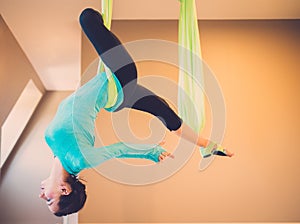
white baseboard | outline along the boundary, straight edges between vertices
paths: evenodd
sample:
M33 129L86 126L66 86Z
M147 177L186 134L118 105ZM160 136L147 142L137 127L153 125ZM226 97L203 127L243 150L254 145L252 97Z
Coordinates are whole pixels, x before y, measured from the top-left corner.
M63 217L63 224L78 224L78 213L73 213L73 214L66 216Z

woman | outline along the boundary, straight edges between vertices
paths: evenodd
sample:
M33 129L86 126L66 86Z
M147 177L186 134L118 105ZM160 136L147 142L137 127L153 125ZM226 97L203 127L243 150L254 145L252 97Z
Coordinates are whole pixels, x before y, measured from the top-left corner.
M55 215L62 216L76 212L82 208L86 200L85 186L78 179L77 175L81 170L96 166L112 158L141 158L159 162L172 155L164 150L159 144L154 146L119 143L99 148L94 148L94 123L99 110L103 108L111 112L117 111L127 107L150 113L160 119L169 130L202 148L202 156L207 157L213 155L233 156L233 154L216 144L198 136L186 125L182 121L163 99L141 85L137 84L137 70L134 62L120 41L104 26L102 17L99 12L89 8L83 11L80 16L80 23L84 32L92 43L104 63L113 72L111 80L103 73L97 75L60 103L57 113L45 132L45 138L54 155L54 162L49 177L41 183L41 190L40 197L46 201L49 208Z

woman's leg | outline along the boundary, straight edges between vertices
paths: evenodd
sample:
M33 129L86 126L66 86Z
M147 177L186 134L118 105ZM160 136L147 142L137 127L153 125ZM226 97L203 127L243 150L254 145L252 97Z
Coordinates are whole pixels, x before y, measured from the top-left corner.
M201 147L201 152L204 157L206 157L213 154L218 155L232 156L234 154L219 145L199 135L190 128L187 124L183 123L182 119L171 109L166 101L148 89L138 84L134 93L131 98L130 97L131 102L127 102L126 108L127 107L150 113L160 119L166 127L180 137L192 143Z
M192 143L196 144L200 147L200 151L202 155L204 158L213 155L226 156L231 157L235 154L218 144L208 139L204 138L193 131L194 130L187 125L188 124L183 123L180 128L174 131L175 134L187 140Z
M182 119L173 111L165 100L154 93L148 89L140 85L138 85L135 91L130 100L132 100L126 105L127 107L143 111L150 113L160 119L165 126L171 131L189 141L202 147L206 147L208 143L208 140L201 137L196 134L190 127L183 123Z
M126 107L135 109L149 113L155 116L162 121L162 123L171 131L176 130L181 127L182 122L181 118L179 118L177 114L171 109L166 101L148 89L138 84L135 90L129 101L126 102Z
M91 42L95 48L100 57L107 67L115 74L119 81L122 87L129 86L131 87L124 90L124 96L125 100L130 97L135 88L137 76L137 72L135 64L133 60L118 38L110 31L105 27L101 14L93 9L87 8L81 13L80 18L80 23L82 28L84 32Z

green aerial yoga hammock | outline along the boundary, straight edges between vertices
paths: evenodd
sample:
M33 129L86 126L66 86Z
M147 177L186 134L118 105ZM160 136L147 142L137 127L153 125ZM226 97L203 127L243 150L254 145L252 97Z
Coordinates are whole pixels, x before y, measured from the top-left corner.
M105 108L109 108L115 105L117 99L116 94L117 96L117 87L113 78L111 70L103 63L101 59L99 59L99 62L97 74L103 72L104 70L106 74L108 79L108 92L109 92L108 96L109 96L107 104L106 103ZM101 12L105 27L106 25L107 29L110 29L111 27L112 13L112 5L113 1L111 0L102 0L102 8Z
M179 31L178 35L179 41L179 64L180 68L179 73L179 80L178 84L179 88L178 95L178 108L179 114L185 123L192 128L195 132L199 133L204 126L205 119L204 96L204 76L202 59L199 33L197 17L195 0L180 0L180 8ZM210 141L207 147L200 147L200 151L203 158L211 157L212 155L227 156L226 150L220 145ZM208 165L210 160L200 164L200 169L202 169Z
M196 6L194 0L180 0L180 11L178 40L179 42L179 77L178 108L179 114L185 123L192 128L195 132L199 133L204 125L205 114L204 110L203 77L203 71L201 57L201 51L199 33L197 18Z

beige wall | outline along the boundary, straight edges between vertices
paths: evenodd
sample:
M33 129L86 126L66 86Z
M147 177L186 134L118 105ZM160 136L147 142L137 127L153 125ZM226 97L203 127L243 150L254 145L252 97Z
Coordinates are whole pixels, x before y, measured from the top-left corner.
M1 213L0 218L0 223L12 223L16 224L21 223L43 223L47 224L62 223L64 219L56 217L49 211L45 202L38 197L40 192L40 182L49 176L49 174L53 160L53 156L52 152L44 140L44 133L48 124L54 116L58 105L70 92L47 92L42 99L42 100L27 126L9 158L1 170L0 191L0 209Z
M41 92L44 93L45 91L44 87L39 78L36 72L11 32L2 17L0 15L0 100L1 104L0 117L0 126L2 125L9 113L13 106L16 102L22 91L29 80L32 79Z
M38 198L40 181L47 176L51 166L51 152L44 141L43 134L46 126L54 115L57 105L66 94L61 93L53 94L49 93L43 99L41 104L34 114L15 146L13 151L1 169L0 188L0 223L47 223L62 222L62 218L55 218L47 209L46 205ZM0 126L2 125L11 109L16 102L23 89L31 78L43 94L45 90L34 69L2 18L0 15L0 100L1 104L0 109Z
M299 91L300 21L200 21L200 28L203 57L217 78L223 91L226 105L226 128L223 144L236 153L235 158L217 158L203 173L198 170L200 156L196 150L186 165L176 174L164 181L145 186L130 186L113 182L100 175L94 170L83 171L82 176L87 180L88 200L86 205L79 215L80 223L124 222L299 222L300 218L299 212L300 202L299 190L300 186L300 171L298 163L300 156L298 143L300 118ZM126 21L113 21L113 30L123 42L148 38L177 41L177 22L173 21ZM157 62L141 62L137 66L141 77L153 74L161 74L171 80L177 81L177 70L173 66ZM106 143L117 141L110 123L110 114L102 111L96 125L102 140ZM145 137L151 133L143 119L147 117L141 113L131 112L129 121L138 137ZM83 70L96 56L87 40L83 37ZM172 152L176 146L177 138L167 133L165 147ZM210 116L208 112L208 126L204 132L208 135L211 122Z

